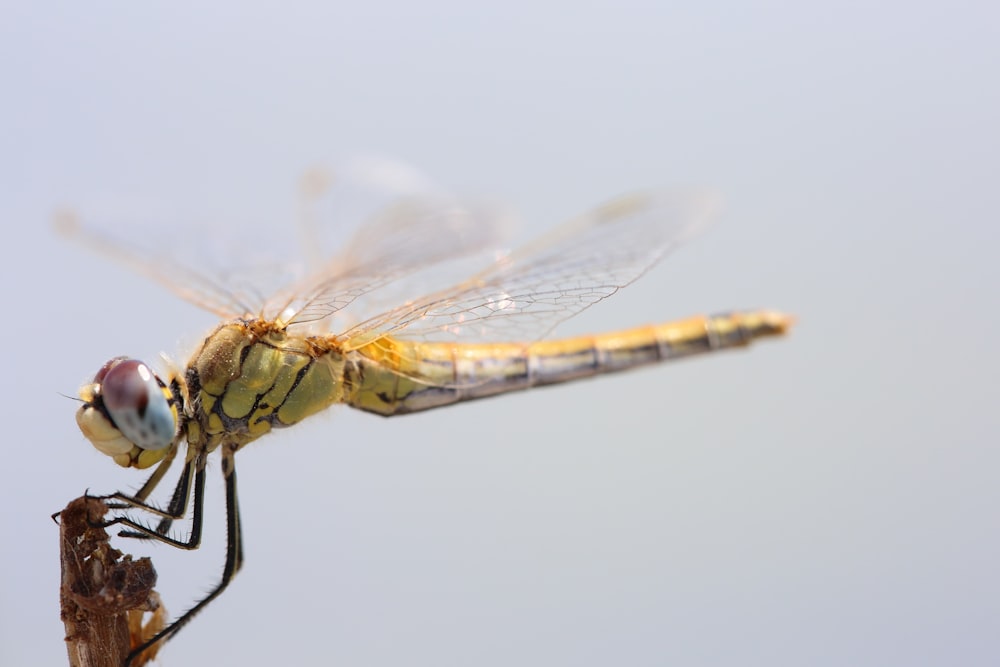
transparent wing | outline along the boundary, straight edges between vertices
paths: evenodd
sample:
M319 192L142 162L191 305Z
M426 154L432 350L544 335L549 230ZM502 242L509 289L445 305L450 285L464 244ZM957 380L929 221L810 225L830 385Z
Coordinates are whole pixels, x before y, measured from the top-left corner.
M307 173L302 184L306 210L323 198L336 201L334 218L363 221L348 244L338 243L342 250L323 265L318 262L324 255L321 234L281 224L254 230L244 226L236 238L216 239L214 228L182 232L169 222L140 231L128 224L119 224L115 233L102 233L99 228L81 225L73 213L57 216L57 227L64 235L161 284L180 297L225 319L240 317L264 317L295 325L324 319L372 291L441 262L471 255L499 244L511 225L511 216L498 207L478 202L465 201L441 191L406 165L386 160L355 160L338 173L334 188L330 188L331 176L317 169ZM296 252L295 243L304 231L305 252ZM321 230L342 237L344 231L332 228ZM418 289L409 280L399 291ZM295 256L295 261L277 262L282 256ZM303 260L313 259L311 268Z
M316 274L281 291L267 301L263 314L290 324L302 324L321 320L346 307L362 296L430 266L482 251L499 243L510 219L501 209L482 203L463 201L447 195L425 194L398 199L367 222L337 256Z
M662 192L621 197L558 228L546 236L511 253L472 278L440 292L409 303L372 318L345 332L340 338L347 349L355 349L390 333L400 338L443 341L528 341L546 337L558 324L632 283L715 215L720 208L720 198L709 192L670 193Z
M240 282L235 279L228 280L196 268L178 256L173 256L152 245L132 242L118 235L105 234L97 229L83 225L76 214L70 210L57 213L54 221L57 231L64 236L160 284L183 299L225 319L245 316L251 313L254 305L260 303L260 298L253 289L245 290L236 286Z

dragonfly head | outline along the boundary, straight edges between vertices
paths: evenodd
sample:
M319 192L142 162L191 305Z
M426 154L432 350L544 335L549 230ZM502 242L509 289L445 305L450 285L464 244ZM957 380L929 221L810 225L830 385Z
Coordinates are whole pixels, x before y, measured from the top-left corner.
M84 403L75 416L80 429L98 450L114 458L115 462L124 467L148 468L163 458L176 438L179 431L178 402L170 388L141 361L119 357L105 363L91 382L81 387L79 394Z

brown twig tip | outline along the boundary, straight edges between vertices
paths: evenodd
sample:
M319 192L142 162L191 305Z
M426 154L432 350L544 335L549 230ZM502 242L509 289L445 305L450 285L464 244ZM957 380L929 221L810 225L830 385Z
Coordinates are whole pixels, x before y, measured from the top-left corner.
M162 624L166 613L153 589L157 576L149 557L136 560L110 547L108 534L104 529L93 524L101 521L108 507L98 498L81 497L70 502L60 514L61 586L60 590L61 616L65 626L70 667L122 667L131 649L153 635ZM156 645L132 660L131 667L139 667L155 656ZM142 619L144 612L153 612L153 618L143 626Z

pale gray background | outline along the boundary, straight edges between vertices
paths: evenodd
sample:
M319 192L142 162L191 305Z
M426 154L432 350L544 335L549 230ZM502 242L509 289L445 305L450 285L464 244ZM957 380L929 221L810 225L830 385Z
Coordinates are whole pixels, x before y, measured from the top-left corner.
M296 179L308 166L371 150L404 158L450 186L502 197L540 228L629 188L674 183L713 184L729 197L727 217L631 289L587 314L578 329L605 329L735 307L778 306L801 318L791 339L738 353L389 421L341 410L251 446L239 459L248 562L233 587L162 652L163 665L991 665L1000 662L998 337L998 15L993 2L748 3L558 2L477 4L432 2L279 3L5 3L0 13L0 218L3 222L4 349L0 665L65 665L58 605L57 530L47 515L84 490L130 488L142 478L103 459L77 432L68 395L113 354L181 356L213 318L52 234L47 219L56 206L113 211L142 225L204 225L238 234L243 223L289 225L294 220ZM211 584L221 565L221 525L215 520L198 555L152 548L167 605L178 614ZM218 475L212 475L211 508L222 513Z

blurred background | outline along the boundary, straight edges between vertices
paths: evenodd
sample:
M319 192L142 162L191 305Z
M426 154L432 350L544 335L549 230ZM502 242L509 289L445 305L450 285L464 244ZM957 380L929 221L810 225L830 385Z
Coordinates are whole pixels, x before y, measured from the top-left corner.
M65 665L58 605L58 530L47 516L83 492L136 488L145 477L107 462L77 431L70 396L112 355L185 358L215 318L52 232L50 217L61 206L116 222L113 232L195 246L206 231L243 240L264 227L280 238L295 226L303 172L369 151L405 160L454 190L491 196L519 210L528 235L626 190L679 183L714 186L728 198L725 218L631 288L584 314L565 332L610 329L734 308L771 307L795 313L800 322L789 339L737 352L391 420L340 409L250 446L238 457L247 561L235 584L162 651L160 664L498 665L995 665L1000 659L1000 573L997 377L1000 112L998 12L992 3L705 3L605 2L465 3L435 0L419 3L5 3L0 12L0 215L5 231L0 268L7 295L4 462L1 467L0 665ZM223 560L221 474L213 460L205 545L197 554L115 540L118 547L153 556L168 610L179 615L215 582Z

